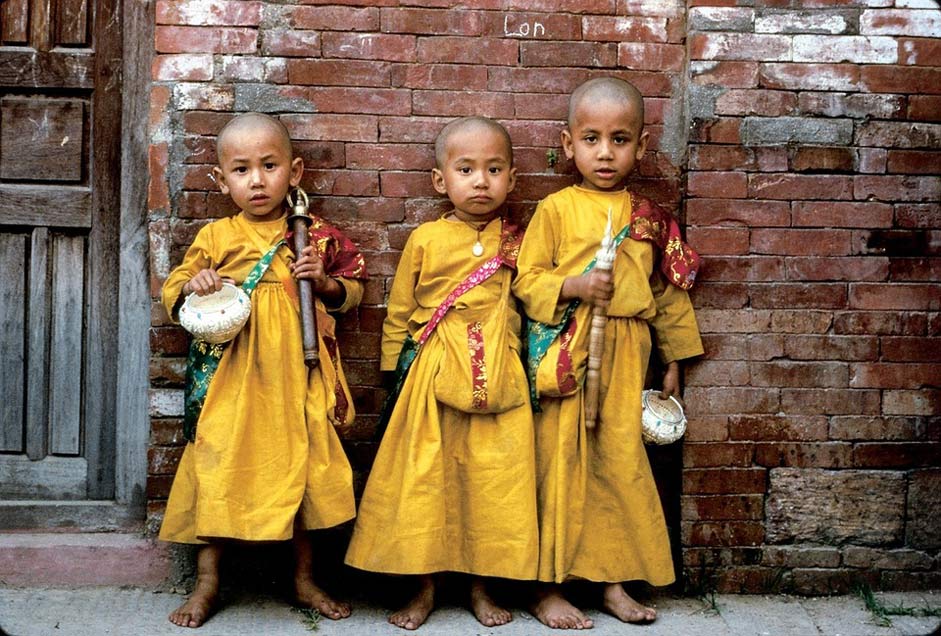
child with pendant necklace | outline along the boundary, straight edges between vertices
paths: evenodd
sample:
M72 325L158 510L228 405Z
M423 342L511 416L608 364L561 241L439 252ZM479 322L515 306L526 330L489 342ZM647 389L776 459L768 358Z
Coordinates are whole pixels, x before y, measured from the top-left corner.
M434 608L439 572L457 572L470 574L469 607L481 624L489 627L508 623L513 616L492 598L488 584L489 577L532 580L536 573L538 537L536 515L533 421L519 349L520 316L509 293L522 234L499 213L515 182L511 141L503 126L489 119L469 116L449 123L437 136L432 180L436 191L447 195L455 209L434 221L425 223L412 232L403 251L391 289L382 340L381 370L395 373L396 386L388 403L388 424L364 492L346 562L357 568L375 572L417 576L418 592L388 621L410 631L422 625Z

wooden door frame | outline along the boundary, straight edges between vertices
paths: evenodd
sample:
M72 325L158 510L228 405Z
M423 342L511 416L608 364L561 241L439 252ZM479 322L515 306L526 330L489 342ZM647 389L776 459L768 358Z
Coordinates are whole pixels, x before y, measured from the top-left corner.
M104 489L114 493L112 498L71 501L6 501L0 508L4 520L0 528L38 529L55 528L86 531L141 529L146 511L147 454L149 434L149 331L150 327L149 240L147 210L150 78L154 28L154 0L117 0L117 23L109 28L121 28L120 50L96 51L96 68L109 77L116 77L121 87L121 109L120 156L107 158L120 165L119 194L110 198L120 204L116 224L102 229L114 234L99 238L98 243L119 251L116 271L95 272L93 276L111 278L111 293L117 294L117 307L107 343L96 342L99 357L105 346L116 355L116 367L93 369L109 378L114 389L110 401L100 412L106 419L91 453L105 469ZM93 486L89 498L96 494ZM97 312L93 305L90 316Z

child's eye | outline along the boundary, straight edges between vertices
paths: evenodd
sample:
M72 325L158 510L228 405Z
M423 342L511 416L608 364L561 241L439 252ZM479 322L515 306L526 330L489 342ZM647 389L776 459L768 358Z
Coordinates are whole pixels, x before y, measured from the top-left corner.
M586 135L583 139L585 140L583 141L590 143L594 143L597 139L598 138L594 135Z
M245 174L247 171L247 167L243 166L239 166L234 169L235 172L239 174Z
M622 136L615 136L613 140L615 144L622 144L627 143L627 138Z
M267 162L266 164L265 162L265 167L267 170L271 170L275 168L276 166L277 165L272 162Z
M471 173L471 168L467 166L463 166L458 168L458 171L460 174L467 175Z
M489 169L490 174L498 174L502 172L502 168L495 166L494 166Z

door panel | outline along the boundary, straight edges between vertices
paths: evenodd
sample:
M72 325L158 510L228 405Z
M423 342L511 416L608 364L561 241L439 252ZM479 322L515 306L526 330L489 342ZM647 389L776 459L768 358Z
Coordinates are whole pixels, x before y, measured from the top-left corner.
M117 347L110 346L117 315L121 105L120 66L122 37L115 0L4 0L0 14L0 268L16 275L0 277L0 348L2 352L0 446L0 500L67 501L114 498L114 435Z

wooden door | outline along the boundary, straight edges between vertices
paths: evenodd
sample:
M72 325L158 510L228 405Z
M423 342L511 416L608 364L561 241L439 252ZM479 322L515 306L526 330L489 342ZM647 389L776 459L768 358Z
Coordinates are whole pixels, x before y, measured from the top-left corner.
M113 498L115 487L114 437L117 349L116 343L119 240L121 105L121 27L118 0L4 0L0 6L0 501L100 500Z

